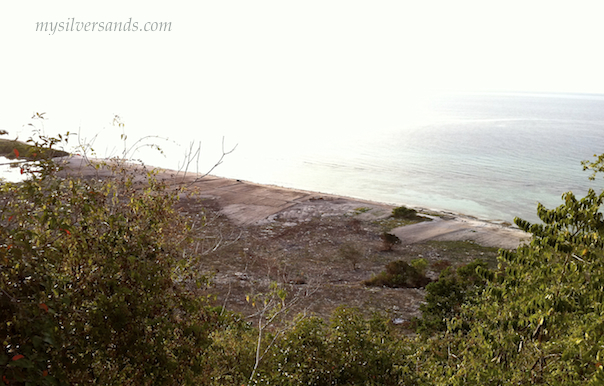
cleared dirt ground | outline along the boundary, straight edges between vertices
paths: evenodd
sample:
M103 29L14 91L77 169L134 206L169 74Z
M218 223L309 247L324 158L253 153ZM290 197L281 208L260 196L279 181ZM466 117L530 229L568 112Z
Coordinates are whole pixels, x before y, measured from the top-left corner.
M327 318L336 307L343 305L357 307L367 315L377 311L386 313L398 324L420 315L419 308L425 294L422 288L403 288L399 289L368 287L362 283L382 271L387 263L397 260L427 259L429 266L427 276L436 279L440 270L449 265L461 265L480 257L495 265L498 247L515 248L528 236L516 229L454 214L423 211L422 222L394 219L390 216L393 206L367 201L318 193L257 184L211 176L184 175L170 170L158 173L157 178L176 188L186 187L179 202L180 212L191 220L193 241L186 249L186 253L197 259L196 269L208 277L210 285L207 291L215 304L250 316L257 311L246 299L268 291L271 282L275 282L288 291L287 304L292 304L291 314L309 313ZM110 172L95 169L79 157L65 158L65 173L90 178L111 178ZM396 234L403 242L386 252L381 236L386 230ZM140 167L138 174L149 171Z
M352 208L345 213L316 215L295 222L290 213L285 212L259 224L240 225L234 223L222 211L216 200L188 198L181 200L181 210L197 222L205 212L206 224L195 232L200 241L193 247L200 256L198 269L211 278L211 287L208 292L216 295L215 303L250 316L257 310L245 299L249 295L267 291L271 282L277 282L289 291L289 301L297 301L292 313L305 312L327 318L336 307L343 305L357 307L367 315L377 311L386 313L398 324L420 315L419 306L424 297L424 290L412 288L380 288L364 286L363 282L382 271L387 263L396 260L410 261L417 258L424 258L431 264L427 275L435 279L444 267L466 263L480 257L494 264L498 249L461 241L428 241L417 243L396 245L392 251L385 251L380 235L397 222L387 218L383 219L367 218L367 207Z

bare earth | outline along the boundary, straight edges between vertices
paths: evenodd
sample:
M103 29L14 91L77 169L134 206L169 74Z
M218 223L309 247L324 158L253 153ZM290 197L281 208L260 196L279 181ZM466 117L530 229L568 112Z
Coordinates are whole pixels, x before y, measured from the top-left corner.
M394 260L410 260L421 257L432 263L427 275L436 278L443 266L463 264L478 257L494 262L497 248L514 249L530 239L528 235L517 229L456 214L417 210L431 220L403 226L384 226L394 224L390 215L394 206L364 200L209 176L198 180L197 176L162 170L157 177L174 186L187 185L187 193L181 195L180 210L195 223L205 223L204 227L195 228L200 241L192 248L200 258L199 269L212 277L213 288L209 291L217 296L216 303L249 316L255 311L246 300L247 295L263 292L271 281L276 281L287 287L291 299L296 300L295 312L307 312L326 317L338 305L356 306L368 313L375 311L386 312L399 323L420 315L419 306L424 296L424 289L366 287L362 282L383 270L385 264ZM81 158L74 156L64 160L66 173L87 178L106 178L111 174L88 166ZM384 251L380 235L386 229L403 240L393 251ZM341 252L347 248L356 252L351 255Z

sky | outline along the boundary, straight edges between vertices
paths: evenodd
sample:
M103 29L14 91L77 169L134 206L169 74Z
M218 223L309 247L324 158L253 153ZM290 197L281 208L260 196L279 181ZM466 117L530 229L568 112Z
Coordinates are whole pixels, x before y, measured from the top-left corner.
M116 145L121 129L111 125L114 114L121 116L131 137L146 135L165 137L181 146L202 137L212 159L219 150L221 137L226 137L227 147L253 136L293 138L349 130L367 131L373 124L392 125L418 108L422 99L436 92L559 92L604 93L604 51L601 42L604 32L601 1L335 1L327 0L283 1L76 1L0 1L0 128L23 137L33 112L46 112L45 130L53 132L80 131L87 140L98 133L99 153L119 153L121 145ZM137 24L139 31L98 31L61 31L36 31L38 22L73 23L129 22ZM142 31L145 24L156 22L170 23L170 31Z

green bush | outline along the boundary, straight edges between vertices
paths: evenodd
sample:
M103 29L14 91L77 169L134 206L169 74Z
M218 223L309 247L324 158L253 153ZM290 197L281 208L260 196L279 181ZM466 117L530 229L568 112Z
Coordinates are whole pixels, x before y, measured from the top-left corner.
M10 383L47 384L186 384L194 381L209 341L209 334L219 317L207 308L205 300L176 282L200 283L204 279L189 272L180 245L187 237L187 225L173 209L178 195L170 192L149 173L143 189L134 189L131 177L124 171L119 180L104 181L57 177L51 159L38 166L31 178L19 184L5 183L0 186L0 316L0 340L4 343L0 355L0 378Z
M392 211L392 215L394 218L401 219L415 219L417 216L417 211L413 209L405 207L406 206L399 206L401 207L394 208Z
M394 288L424 288L431 280L415 268L404 261L392 261L385 266L386 270L368 280L363 283L368 286L382 286Z
M419 273L424 274L426 273L428 267L428 263L426 259L422 258L416 258L418 259L413 259L410 263L411 266L416 269Z
M396 244L400 244L401 240L395 235L391 233L385 232L381 234L382 243L383 241L383 246L382 250L385 251L391 251Z
M446 332L437 334L419 347L418 356L425 371L430 374L434 384L527 384L604 385L604 369L601 361L604 356L604 298L602 290L604 282L604 216L601 211L604 193L597 194L591 189L585 197L578 199L571 193L563 194L563 205L551 210L539 205L538 212L542 224L532 224L520 219L515 220L518 227L533 234L532 244L520 247L516 252L501 250L499 258L499 269L494 272L478 266L472 271L481 280L486 280L484 290L469 296L450 318L446 319Z
M422 314L421 318L416 321L417 327L417 331L426 334L431 334L437 331L444 331L446 328L446 320L451 318L459 313L463 304L481 292L487 281L475 274L478 267L487 270L488 268L487 264L481 260L478 259L468 264L456 268L448 267L441 272L437 281L430 283L426 286L426 293L425 302L420 307Z
M266 364L258 375L257 382L263 384L294 385L385 385L417 384L411 357L412 352L409 340L405 337L397 334L389 320L376 316L369 320L364 319L357 310L340 307L333 314L329 325L317 318L302 319L277 342L272 351L271 361Z

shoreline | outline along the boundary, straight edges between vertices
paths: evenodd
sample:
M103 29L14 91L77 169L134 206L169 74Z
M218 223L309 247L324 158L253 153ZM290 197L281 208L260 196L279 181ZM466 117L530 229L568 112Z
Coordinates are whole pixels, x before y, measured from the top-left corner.
M397 205L313 191L262 184L254 182L211 175L205 175L198 181L199 176L195 173L184 173L173 170L148 167L144 170L158 170L157 178L164 181L169 180L171 185L187 184L200 198L212 200L218 203L221 213L238 226L263 225L280 220L292 226L315 217L354 215L360 220L373 221L384 219L390 216L393 209L402 205ZM509 224L499 220L490 221L459 213L409 206L417 211L421 216L428 217L432 220L396 228L390 231L401 239L404 244L413 244L431 240L471 241L483 246L515 249L521 244L530 240L530 235ZM93 176L104 177L111 175L108 171L100 171L86 164L84 157L74 155L61 158L66 173L89 177Z

